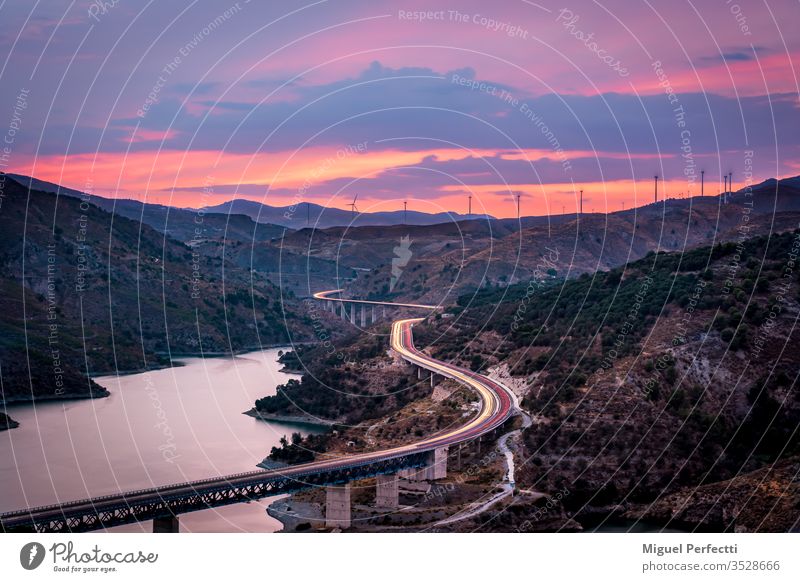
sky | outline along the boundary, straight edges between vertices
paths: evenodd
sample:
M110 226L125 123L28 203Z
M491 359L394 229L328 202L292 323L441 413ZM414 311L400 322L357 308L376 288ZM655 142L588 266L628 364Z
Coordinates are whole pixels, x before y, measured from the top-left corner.
M599 1L535 2L524 0L438 2L330 1L296 2L219 1L167 2L121 0L14 2L0 3L0 130L4 135L0 168L101 195L188 207L210 206L238 197L280 206L307 201L346 209L356 196L359 211L398 210L406 199L410 210L466 212L470 195L473 212L515 217L517 197L525 216L575 212L580 189L584 191L584 211L608 212L652 202L656 174L661 197L699 196L702 170L705 195L719 193L723 175L732 172L734 189L769 178L800 175L800 122L796 63L800 48L800 3L791 0Z

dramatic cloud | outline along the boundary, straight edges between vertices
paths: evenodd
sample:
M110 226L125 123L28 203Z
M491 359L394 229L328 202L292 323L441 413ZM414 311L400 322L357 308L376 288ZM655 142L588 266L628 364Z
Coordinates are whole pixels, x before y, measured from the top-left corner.
M6 90L0 97L0 111L11 113L19 90L30 91L10 160L12 169L81 188L90 174L97 190L116 195L158 197L189 206L210 173L220 185L216 195L269 196L286 203L299 195L340 205L336 192L348 191L376 201L413 197L444 200L462 191L502 192L507 184L522 191L570 192L576 184L643 184L657 174L680 191L694 191L696 174L702 167L710 179L731 170L739 181L746 153L752 151L754 178L796 173L800 134L796 80L790 76L800 44L784 25L797 19L800 8L789 4L738 15L718 6L652 6L613 0L603 6L581 0L568 9L520 2L492 6L469 0L452 9L414 0L399 8L393 3L348 1L300 5L199 2L188 6L125 1L93 13L91 6L55 2L34 6L3 6L0 34L10 62L0 71ZM367 150L316 171L339 151L364 142ZM423 20L413 15L420 10L436 10L437 18ZM496 202L495 214L514 212L507 202Z

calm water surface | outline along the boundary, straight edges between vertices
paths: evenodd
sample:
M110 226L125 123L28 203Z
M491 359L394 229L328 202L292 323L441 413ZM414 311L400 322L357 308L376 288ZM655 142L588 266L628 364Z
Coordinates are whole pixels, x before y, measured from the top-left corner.
M279 372L278 349L270 349L228 358L181 358L182 366L126 376L107 376L94 379L112 393L105 399L8 406L9 413L21 427L0 433L0 512L167 484L253 470L282 436L295 432L308 433L311 427L259 421L243 414L257 398L274 393L278 385L298 376ZM181 531L275 531L281 525L266 514L265 507L275 498L262 501L181 515ZM151 531L151 522L118 527L113 531Z

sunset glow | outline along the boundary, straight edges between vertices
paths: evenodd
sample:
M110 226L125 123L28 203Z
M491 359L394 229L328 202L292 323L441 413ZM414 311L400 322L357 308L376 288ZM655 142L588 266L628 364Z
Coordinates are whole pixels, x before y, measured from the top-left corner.
M678 6L635 6L618 0L603 6L584 2L572 8L517 3L488 7L478 2L462 3L457 10L412 2L402 8L373 3L368 12L349 2L286 14L252 3L235 4L208 23L208 11L188 11L165 36L156 38L134 20L134 8L116 4L91 31L92 51L78 44L88 25L84 14L68 14L56 30L61 14L37 15L22 32L14 56L30 55L38 65L33 79L9 81L30 91L22 132L15 141L7 170L99 194L190 207L217 204L236 197L282 206L305 200L344 209L356 194L368 207L398 207L402 200L419 200L431 208L461 210L469 192L486 212L499 217L516 215L516 204L506 190L524 193L523 213L535 215L574 210L574 192L582 188L598 213L649 202L653 175L661 175L666 195L698 194L697 173L704 168L712 193L723 175L733 171L737 185L796 173L798 146L796 39L769 33L796 9L785 4L745 15L726 7L719 19L711 2L690 6L691 18ZM80 64L68 87L55 87L71 50ZM746 177L743 160L749 150L756 152ZM13 92L7 93L7 109L13 108ZM54 93L52 105L40 96Z

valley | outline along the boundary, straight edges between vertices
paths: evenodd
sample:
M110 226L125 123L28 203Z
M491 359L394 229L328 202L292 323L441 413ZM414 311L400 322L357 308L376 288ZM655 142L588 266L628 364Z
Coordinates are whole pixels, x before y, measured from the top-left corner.
M23 301L28 315L17 323L5 319L7 351L23 338L40 363L4 365L4 402L108 396L91 378L115 370L135 371L166 366L178 355L232 353L273 345L293 345L281 358L298 376L243 411L257 419L307 421L329 428L322 434L288 436L272 449L269 463L291 464L376 450L435 435L472 414L476 396L446 378L433 388L389 350L390 320L364 325L321 308L309 296L325 286L343 287L343 296L382 301L429 302L441 307L415 327L416 342L431 356L501 380L515 392L528 423L518 421L483 447L459 448L448 479L418 490L410 483L401 486L401 497L416 508L410 517L356 512L364 530L443 531L573 531L626 520L682 529L754 531L778 531L789 522L765 520L770 496L757 505L737 493L756 480L773 482L777 492L791 487L787 471L800 453L792 428L800 421L800 408L789 387L799 362L785 346L796 340L792 322L799 315L797 273L787 267L797 258L800 221L794 180L774 181L722 198L678 199L613 214L453 222L425 225L354 226L295 230L254 222L242 215L203 214L203 236L189 235L192 215L169 211L161 224L147 205L151 225L96 207L84 199L13 187L4 209L6 309ZM503 479L505 457L514 462L514 496L489 485ZM295 493L293 502L313 512L324 504L319 491ZM26 197L35 195L38 214L20 221ZM53 374L53 336L58 346L59 387ZM717 494L728 509L714 510ZM266 233L247 241L249 229Z

